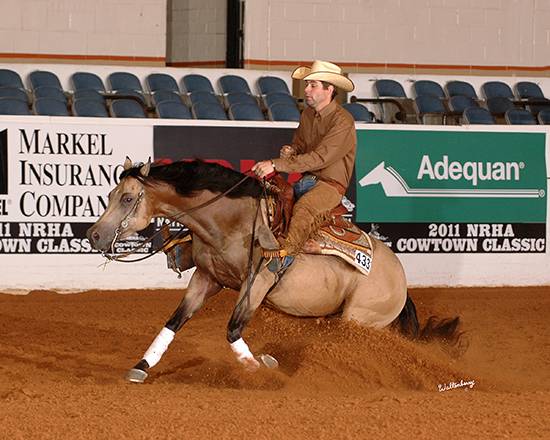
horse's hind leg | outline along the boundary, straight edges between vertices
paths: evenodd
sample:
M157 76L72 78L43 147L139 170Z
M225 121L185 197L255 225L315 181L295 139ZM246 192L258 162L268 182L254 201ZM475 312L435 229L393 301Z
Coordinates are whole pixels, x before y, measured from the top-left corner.
M401 263L393 252L383 243L376 240L375 251L371 271L368 276L358 275L359 279L354 290L346 299L343 311L343 318L354 320L371 327L382 328L390 324L399 314L405 304L407 293L406 279Z
M186 295L170 318L145 353L143 357L128 373L126 379L132 382L142 383L148 375L148 370L158 363L172 341L176 333L193 315L197 311L201 308L206 298L216 293L220 290L221 286L206 274L202 272L197 268L190 281Z

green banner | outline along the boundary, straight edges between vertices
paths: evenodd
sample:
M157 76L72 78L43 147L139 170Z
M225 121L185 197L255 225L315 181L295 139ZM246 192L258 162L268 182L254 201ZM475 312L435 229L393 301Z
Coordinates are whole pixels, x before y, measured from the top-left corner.
M546 223L546 186L545 133L525 133L389 130L361 130L357 132L358 140L356 167L356 198L357 202L356 221L362 223L419 223L423 222L510 223Z

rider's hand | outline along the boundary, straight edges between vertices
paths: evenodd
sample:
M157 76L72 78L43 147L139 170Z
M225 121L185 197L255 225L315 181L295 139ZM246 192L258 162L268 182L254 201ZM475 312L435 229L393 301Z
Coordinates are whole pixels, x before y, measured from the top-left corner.
M275 169L271 160L267 160L265 161L261 161L255 164L252 168L252 170L258 177L263 178L275 172Z
M287 159L291 157L296 154L296 152L294 148L292 146L288 145L285 145L281 148L280 153L280 157L284 159Z

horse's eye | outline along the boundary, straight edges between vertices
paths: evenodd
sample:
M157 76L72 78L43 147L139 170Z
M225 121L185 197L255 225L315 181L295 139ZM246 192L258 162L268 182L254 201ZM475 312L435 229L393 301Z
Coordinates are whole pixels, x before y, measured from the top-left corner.
M123 202L128 204L132 202L133 200L134 199L130 196L127 196L123 198Z

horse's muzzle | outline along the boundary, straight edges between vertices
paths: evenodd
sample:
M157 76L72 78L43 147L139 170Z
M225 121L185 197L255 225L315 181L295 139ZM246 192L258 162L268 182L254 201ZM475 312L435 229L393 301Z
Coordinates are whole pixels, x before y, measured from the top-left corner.
M93 248L99 251L106 251L111 243L111 239L110 241L108 237L104 236L109 234L104 234L102 235L98 229L97 225L94 225L87 230L86 235L90 243Z

